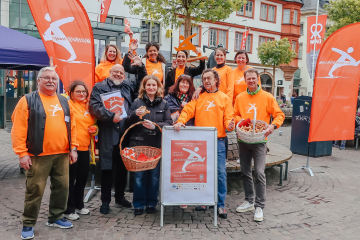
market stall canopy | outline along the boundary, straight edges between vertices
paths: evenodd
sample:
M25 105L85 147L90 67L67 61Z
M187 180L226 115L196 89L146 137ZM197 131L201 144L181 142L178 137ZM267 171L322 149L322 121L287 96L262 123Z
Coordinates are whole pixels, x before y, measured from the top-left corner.
M4 68L14 70L38 70L43 67L49 65L49 60L48 55L43 44L42 40L17 31L0 25L0 68Z

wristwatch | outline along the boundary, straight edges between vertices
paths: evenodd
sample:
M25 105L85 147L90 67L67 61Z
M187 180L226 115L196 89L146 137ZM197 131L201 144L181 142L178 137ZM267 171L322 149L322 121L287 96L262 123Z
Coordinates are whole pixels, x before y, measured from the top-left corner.
M277 125L275 124L271 124L274 126L274 130L277 129Z
M72 149L70 150L77 151L77 147L75 147Z

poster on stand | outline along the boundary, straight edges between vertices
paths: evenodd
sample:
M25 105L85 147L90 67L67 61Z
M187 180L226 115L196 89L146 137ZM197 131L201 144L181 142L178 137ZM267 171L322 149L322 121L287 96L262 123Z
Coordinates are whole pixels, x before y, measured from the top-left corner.
M178 132L174 131L173 127L168 126L163 128L162 162L161 160L162 167L161 201L164 206L169 205L214 205L217 201L217 131L215 128L201 127L187 127Z

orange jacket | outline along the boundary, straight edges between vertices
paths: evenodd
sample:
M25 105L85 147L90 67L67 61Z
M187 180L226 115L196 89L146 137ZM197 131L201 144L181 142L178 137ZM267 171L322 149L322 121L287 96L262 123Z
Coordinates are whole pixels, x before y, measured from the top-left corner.
M270 115L272 115L274 119L271 124L276 124L277 128L278 128L282 125L285 118L284 113L280 109L276 100L271 94L263 90L259 86L258 92L257 90L253 96L246 91L238 95L235 102L234 111L236 125L240 120L249 118L253 121L254 113L254 108L258 109L257 110L257 120L262 120L269 124L270 120Z
M241 93L246 91L247 89L247 85L245 82L244 76L244 72L248 69L252 67L249 66L246 66L245 71L241 71L237 68L234 69L232 73L234 75L232 75L234 83L234 88L233 101L233 105L235 104L235 100L237 96ZM258 84L261 88L261 80L259 76L259 80Z
M110 75L110 73L109 73L111 69L115 64L115 62L106 61L106 62L101 63L96 66L95 71L95 83L100 82L109 77ZM122 60L121 60L119 64L122 64Z
M88 128L93 125L94 125L94 119L90 114L88 110L88 106L86 103L82 102L78 102L74 100L69 100L68 102L72 109L74 114L76 125L76 130L77 140L79 143L78 151L85 151L89 150L90 141L91 137L90 133L88 132Z
M224 67L220 68L218 68L214 67L213 70L217 71L219 74L220 78L220 82L219 91L220 91L226 94L231 100L233 99L234 89L234 79L232 75L233 69L230 67L225 65Z
M177 121L184 124L192 118L195 117L195 126L208 127L216 127L218 132L218 138L226 137L225 129L232 131L233 129L228 128L230 122L233 118L233 110L230 98L227 95L220 91L215 92L217 93L211 93L205 92L200 95L199 99L194 100L185 105Z
M45 126L43 144L43 152L39 156L51 155L69 152L69 146L64 113L61 108L58 110L52 106L61 106L58 98L56 95L51 97L44 95L39 92L40 97L43 104L46 115L46 119ZM14 152L21 157L28 155L33 156L27 152L28 150L26 146L28 126L28 103L24 95L18 102L12 115L12 119L13 125L11 133L12 143ZM71 132L71 140L72 138L71 148L78 146L76 135L76 124L74 120L73 111L70 104Z

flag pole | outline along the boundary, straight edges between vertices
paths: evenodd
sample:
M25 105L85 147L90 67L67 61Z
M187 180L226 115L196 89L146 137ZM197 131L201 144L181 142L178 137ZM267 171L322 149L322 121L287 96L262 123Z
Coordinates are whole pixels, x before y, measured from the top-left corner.
M312 68L312 72L311 70L312 74L311 73L312 84L310 85L311 87L311 92L310 90L312 97L313 95L314 78L315 72L315 65L316 49L316 42L317 44L316 38L316 34L314 34L314 46L313 51ZM317 31L318 18L319 8L319 0L317 0L316 17L316 25L315 25L316 27L315 31Z

